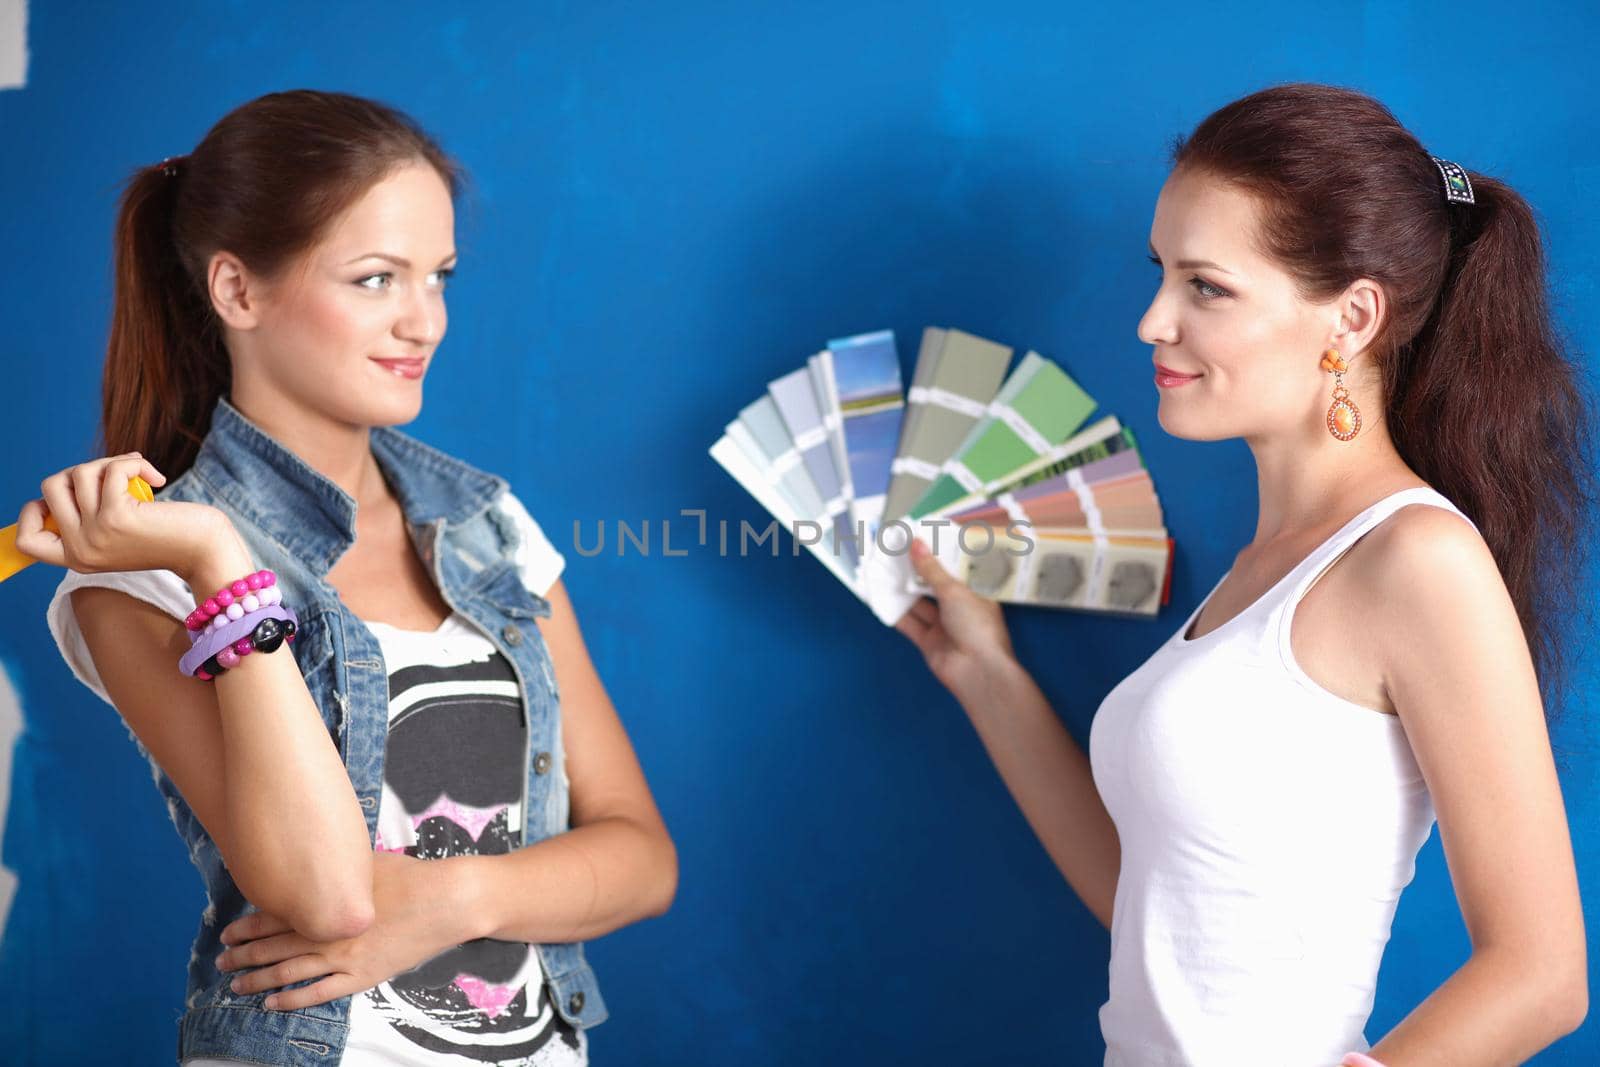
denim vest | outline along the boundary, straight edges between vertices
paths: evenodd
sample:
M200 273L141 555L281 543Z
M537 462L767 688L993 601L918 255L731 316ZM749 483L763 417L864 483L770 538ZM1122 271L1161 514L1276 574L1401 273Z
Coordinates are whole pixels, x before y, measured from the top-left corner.
M342 758L373 841L382 786L388 717L388 677L377 638L341 602L325 576L356 539L354 499L242 415L225 397L214 408L211 427L191 468L161 489L159 499L209 503L228 514L259 568L272 568L301 625L291 650ZM528 728L521 848L569 829L558 694L549 655L534 619L550 615L549 602L524 587L514 560L518 530L492 503L508 484L389 427L371 431L371 451L402 506L410 539L446 602L494 644L516 671ZM185 1011L179 1022L178 1060L199 1056L228 1057L296 1067L339 1063L348 1028L350 996L295 1011L264 1009L261 1003L270 992L236 995L215 965L221 929L253 909L240 893L213 842L168 776L151 760L156 781L209 896L189 962ZM585 1029L606 1019L606 1009L580 943L537 945L552 1002L569 1023Z

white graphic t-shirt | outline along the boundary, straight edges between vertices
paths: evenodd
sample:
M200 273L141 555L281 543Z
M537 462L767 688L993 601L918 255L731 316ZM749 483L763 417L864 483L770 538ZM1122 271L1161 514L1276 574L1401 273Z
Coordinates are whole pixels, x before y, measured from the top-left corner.
M435 632L407 631L376 623L367 624L380 642L390 681L389 722L376 848L426 859L508 853L522 830L521 796L526 768L526 729L516 678L508 661L461 616L452 614ZM585 1038L556 1012L545 989L538 951L526 943L483 938L463 943L353 998L343 1065L357 1067L388 1065L479 1064L573 1065L586 1063Z

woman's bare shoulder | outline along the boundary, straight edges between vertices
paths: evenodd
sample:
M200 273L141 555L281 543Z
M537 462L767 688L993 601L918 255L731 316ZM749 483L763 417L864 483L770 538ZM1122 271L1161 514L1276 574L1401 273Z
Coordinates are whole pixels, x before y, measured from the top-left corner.
M1503 576L1488 544L1471 522L1448 508L1427 504L1411 504L1401 508L1362 539L1350 577L1359 595L1379 609L1368 616L1378 633L1394 649L1417 648L1416 639L1427 633L1448 632L1463 621L1490 630L1492 637L1508 641L1522 639L1520 624Z

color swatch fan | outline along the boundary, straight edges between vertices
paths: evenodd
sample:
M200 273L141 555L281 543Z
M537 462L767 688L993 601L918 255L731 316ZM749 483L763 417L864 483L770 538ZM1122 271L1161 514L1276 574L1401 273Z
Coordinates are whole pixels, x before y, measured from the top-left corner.
M807 365L769 384L767 395L746 407L711 448L711 455L885 624L892 625L927 590L915 579L906 550L913 535L930 545L947 569L981 595L1001 601L1150 618L1168 600L1173 549L1150 475L1144 468L1131 431L1108 415L1085 427L1096 403L1057 363L1030 351L1011 368L1012 349L958 330L929 327L924 333L911 386L904 399L893 333L882 331L833 341Z

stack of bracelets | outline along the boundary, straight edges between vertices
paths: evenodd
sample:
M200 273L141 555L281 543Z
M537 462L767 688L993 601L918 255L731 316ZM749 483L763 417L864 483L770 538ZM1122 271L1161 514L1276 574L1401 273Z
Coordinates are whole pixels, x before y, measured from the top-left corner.
M255 652L273 653L286 641L293 642L297 627L297 619L293 611L282 605L282 594L273 571L263 570L244 577L217 591L191 613L185 622L192 647L179 661L179 670L186 675L207 681L237 666L243 657Z

